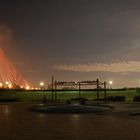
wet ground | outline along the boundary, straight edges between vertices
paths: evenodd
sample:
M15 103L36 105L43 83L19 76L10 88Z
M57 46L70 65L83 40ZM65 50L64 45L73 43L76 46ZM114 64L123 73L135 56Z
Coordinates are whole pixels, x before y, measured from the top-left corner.
M0 104L0 139L3 140L60 140L116 140L140 140L140 116L135 114L140 112L140 104L119 104L121 103L113 104L116 107L107 112L94 113L86 114L87 113L81 114L60 114L58 113L48 114L30 111L29 109L31 106L35 106L35 104L27 103L16 103L11 104Z

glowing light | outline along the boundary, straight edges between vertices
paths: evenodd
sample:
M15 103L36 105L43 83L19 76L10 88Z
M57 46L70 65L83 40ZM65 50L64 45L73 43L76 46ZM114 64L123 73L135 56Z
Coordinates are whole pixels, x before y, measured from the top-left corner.
M10 83L7 81L4 83L7 85Z
M23 86L20 86L20 88L23 88Z
M4 86L2 85L4 84L0 83L0 87Z
M113 83L113 81L109 81L109 84L112 85Z
M40 82L40 86L44 86L44 83L42 82Z
M111 80L109 81L110 89L112 89L112 87L113 81Z
M31 88L28 86L27 85L26 90L29 90Z
M32 86L31 90L35 90L34 86L33 88Z
M12 84L10 84L7 86L11 89L12 88Z

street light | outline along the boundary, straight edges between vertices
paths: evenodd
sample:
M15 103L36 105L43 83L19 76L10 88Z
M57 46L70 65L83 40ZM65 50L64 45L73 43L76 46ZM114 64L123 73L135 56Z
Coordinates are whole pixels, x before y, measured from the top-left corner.
M112 88L113 81L111 80L109 81L110 89Z
M40 89L43 90L44 88L44 82L40 82Z
M10 83L7 81L4 83L7 85Z
M40 82L40 86L44 86L44 83L42 82Z
M3 86L2 82L1 84L0 82L0 88L4 87Z
M12 88L12 84L10 84L7 86L11 89Z
M10 82L6 81L5 84L5 88L9 88L9 86Z
M30 90L30 87L28 86L26 86L26 90Z

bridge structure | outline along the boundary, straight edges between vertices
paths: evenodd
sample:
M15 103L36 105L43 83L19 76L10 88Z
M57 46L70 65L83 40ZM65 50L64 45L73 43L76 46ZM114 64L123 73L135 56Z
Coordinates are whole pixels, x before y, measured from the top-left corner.
M17 70L13 64L10 60L6 55L3 49L1 47L0 50L0 88L7 88L11 89L14 88L12 89L19 88L25 88L29 85L28 84L27 82Z

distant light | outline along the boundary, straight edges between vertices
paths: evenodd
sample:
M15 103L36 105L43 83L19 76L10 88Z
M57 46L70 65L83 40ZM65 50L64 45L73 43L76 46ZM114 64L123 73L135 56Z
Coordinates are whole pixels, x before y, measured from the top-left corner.
M23 88L23 86L20 86L20 88Z
M7 85L10 83L7 81L4 83Z
M4 84L0 83L0 87L4 86L2 85Z
M7 86L11 89L12 88L12 84L10 84Z
M113 81L109 81L109 84L112 85L113 83Z
M35 90L35 88L33 87L30 89Z
M44 83L42 82L40 82L40 86L44 86Z
M26 90L29 90L31 88L28 86L27 85Z

